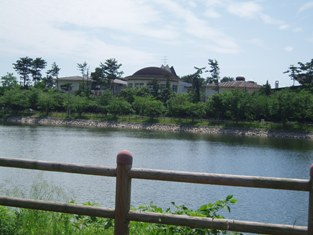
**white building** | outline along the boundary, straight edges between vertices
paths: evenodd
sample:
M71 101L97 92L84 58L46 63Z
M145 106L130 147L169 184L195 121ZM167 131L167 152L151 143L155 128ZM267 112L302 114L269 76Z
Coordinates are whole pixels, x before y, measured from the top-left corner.
M168 82L170 86L170 87L174 92L179 93L187 93L189 87L190 89L191 85L192 84L181 81L179 77L177 75L173 67L169 67L168 65L164 66L159 67L147 67L139 70L132 75L125 78L127 82L129 88L142 87L151 87L152 82L157 82L160 88L160 89L164 89L166 86Z
M91 78L87 79L82 77L83 76L70 76L68 77L62 77L57 79L57 89L63 91L77 92L78 90L83 88L83 86L87 86L87 83L90 88L91 82L92 82ZM113 82L112 92L115 94L119 93L121 89L127 87L127 82L120 79L114 79ZM96 95L101 95L103 91L104 90L98 89L93 89L92 87L91 92ZM67 87L70 87L70 90L67 89Z
M261 87L261 85L258 85L256 82L252 81L245 81L245 78L242 76L237 76L235 81L222 82L217 85L215 84L208 84L206 87L205 92L205 96L206 98L210 96L218 93L222 93L235 90L243 90L248 92L251 93L258 91Z

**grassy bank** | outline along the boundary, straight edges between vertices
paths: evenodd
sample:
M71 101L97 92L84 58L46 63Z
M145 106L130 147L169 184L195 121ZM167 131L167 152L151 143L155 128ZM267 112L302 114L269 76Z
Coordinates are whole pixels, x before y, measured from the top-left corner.
M0 235L35 235L39 234L52 235L60 234L69 235L109 234L108 235L114 234L114 220L90 216L85 216L59 213L25 209L16 209L0 206ZM177 205L173 202L171 207L165 210L153 204L146 205L142 205L136 208L132 208L132 210L139 211L176 214L181 215L185 215L201 217L220 218L225 218L218 213L225 209L230 212L230 205L236 203L236 200L230 195L224 200L220 200L214 203L210 203L202 206L195 210L192 210L183 205ZM130 234L136 234L140 235L145 234L149 235L164 234L172 235L181 234L200 235L205 234L209 235L214 234L239 234L237 233L225 232L216 230L202 229L198 229L179 226L156 224L137 222L130 222ZM95 206L91 202L84 205Z
M16 114L16 113L0 113L0 118L4 121L8 118L12 116L23 117L47 118L66 119L81 119L86 120L107 121L111 121L125 123L148 124L173 125L195 127L213 127L222 128L253 129L257 129L269 131L287 131L307 133L313 133L313 124L309 123L288 122L284 123L279 123L263 121L241 121L233 122L235 121L215 120L182 118L160 117L153 118L144 116L133 115L117 116L104 115L102 114L86 113L79 115L74 114L70 115L66 113L52 112L48 115L38 112L25 112Z
M114 220L99 217L78 215L27 209L16 208L0 206L0 235L36 235L40 234L49 235L104 235L110 235L114 234ZM184 205L176 205L173 201L169 208L164 209L152 203L145 205L140 205L136 207L130 207L134 211L162 213L214 218L225 218L220 214L231 213L231 208L237 201L231 194L224 199L203 205L196 209L191 209ZM0 193L12 197L16 197L29 198L37 200L52 201L69 201L70 204L77 204L69 198L59 186L49 183L39 175L30 186L30 190L26 193L19 188L13 188L9 185L4 185L0 189ZM237 234L235 233L226 233L219 231L204 229L194 229L186 227L138 222L130 222L130 234L135 235L155 235L159 234L176 235L180 234L201 235L205 234L209 235L214 234ZM88 206L99 207L96 203L88 202L83 205Z

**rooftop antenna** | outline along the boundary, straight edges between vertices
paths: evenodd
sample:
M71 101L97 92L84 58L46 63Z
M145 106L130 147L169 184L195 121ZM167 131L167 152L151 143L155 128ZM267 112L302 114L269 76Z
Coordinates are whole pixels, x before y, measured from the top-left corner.
M167 56L164 56L163 61L164 66L167 65Z

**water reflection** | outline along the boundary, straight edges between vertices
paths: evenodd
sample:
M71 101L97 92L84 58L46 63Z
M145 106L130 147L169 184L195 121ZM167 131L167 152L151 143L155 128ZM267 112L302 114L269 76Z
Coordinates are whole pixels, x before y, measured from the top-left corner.
M218 136L142 131L53 127L5 126L0 126L0 155L4 157L27 158L49 161L114 166L116 161L116 154L123 149L128 149L133 153L134 159L133 168L146 168L245 175L267 176L274 177L308 178L309 167L313 161L313 147L312 142L305 140L296 140L252 137ZM132 204L136 205L153 201L161 206L168 207L172 201L195 208L202 204L224 198L229 194L233 194L239 201L233 208L232 213L226 217L232 218L265 222L284 223L301 225L306 224L308 193L254 189L158 182L139 180L134 180L132 192ZM114 204L115 179L110 178L87 176L61 173L45 172L42 175L43 179L52 184L59 185L72 198L79 202L94 201L111 208ZM28 170L0 168L0 175L1 181L0 186L4 185L11 187L18 187L25 191L29 190L34 179L38 178L39 172Z

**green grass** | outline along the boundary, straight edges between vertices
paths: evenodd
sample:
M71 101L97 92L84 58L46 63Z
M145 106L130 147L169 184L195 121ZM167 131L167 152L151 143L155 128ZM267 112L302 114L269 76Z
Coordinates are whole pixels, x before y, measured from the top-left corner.
M114 220L110 219L91 216L84 216L78 215L19 208L15 208L0 206L0 235L88 235L93 234L110 235L114 234ZM183 205L176 205L174 202L169 208L164 209L152 203L131 208L131 210L145 212L150 212L174 214L215 218L223 218L220 213L225 210L230 212L230 207L238 201L229 194L225 199L203 205L196 209L191 209ZM27 194L21 192L19 188L15 188L11 189L8 181L0 188L0 192L10 197L12 196L17 197L29 198L48 201L64 201L68 198L58 186L50 185L39 175ZM234 233L228 233L220 231L204 229L196 229L180 226L167 225L137 222L130 222L130 234L139 235L178 235L182 234L199 235L208 234L206 235L217 234L236 234ZM96 203L87 202L83 205L98 207ZM72 200L67 200L71 203L76 203Z
M64 234L65 235L78 235L101 234L114 234L114 220L112 219L101 218L92 216L85 216L35 210L27 209L16 209L0 206L0 235L35 235L39 234L54 235ZM195 210L192 210L183 205L172 204L173 209L169 208L165 210L153 204L139 206L136 208L132 208L132 210L144 212L152 212L185 215L200 217L225 218L218 213L222 210L225 209L230 212L230 205L236 203L236 201L232 196L228 196L225 200L220 200L214 203L210 203L202 206ZM225 232L217 230L191 228L182 226L167 225L137 222L130 222L130 234L136 234L140 235L144 234L151 235L164 234L168 235L189 234L200 235L205 234L209 235L214 234L239 234L237 233ZM86 203L90 206L96 206L91 203Z
M280 131L310 132L313 132L313 124L307 123L290 122L284 123L280 123L261 121L231 121L227 120L197 119L183 118L161 117L153 118L136 115L117 116L117 117L112 116L108 115L91 113L84 113L80 116L76 114L72 114L68 117L67 113L57 112L52 112L47 115L39 112L35 112L31 113L30 112L14 114L5 114L0 112L0 118L4 119L10 116L29 116L41 118L49 117L53 118L64 119L83 119L88 120L109 121L122 122L144 124L176 125L184 126L207 127L232 128L257 129Z

